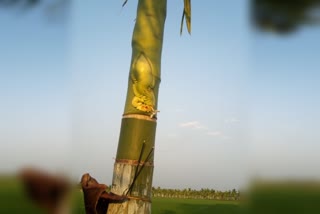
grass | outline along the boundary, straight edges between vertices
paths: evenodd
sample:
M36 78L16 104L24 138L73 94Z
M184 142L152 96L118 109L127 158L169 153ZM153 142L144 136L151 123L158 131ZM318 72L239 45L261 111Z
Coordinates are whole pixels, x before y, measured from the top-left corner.
M205 214L209 213L226 214L244 213L253 214L259 213L260 214L282 214L319 213L320 207L320 185L317 184L307 183L307 185L286 185L282 184L278 185L273 185L255 189L250 193L248 203L245 209L238 201L221 201L211 200L181 199L159 198L153 198L152 209L152 214ZM18 214L22 213L27 214L40 214L44 212L28 201L25 195L21 184L15 177L0 177L0 214ZM73 213L78 214L85 214L82 191L76 190L73 193Z
M230 202L222 201L206 200L184 199L153 198L152 209L152 214L200 214L215 213L224 214L235 213L239 209L238 202ZM40 214L44 212L28 201L24 194L23 188L20 183L17 179L10 177L12 178L0 178L0 213L7 214L16 214L20 213L29 214ZM73 195L73 213L80 214L85 214L83 200L83 196L81 191L75 191Z
M156 198L152 198L152 214L206 214L211 213L226 214L230 214L239 213L240 208L239 207L239 202L218 201L210 200L183 199ZM80 194L76 193L74 196L74 204L77 204L73 208L73 213L80 214L85 214L83 204L83 200L82 193ZM0 212L1 214L1 209Z
M7 214L17 214L22 212L22 211L27 214L29 214L27 213L39 214L43 213L40 209L36 207L31 203L27 200L23 192L23 189L20 183L17 179L13 178L0 178L0 213Z
M246 202L247 206L243 206L237 201L223 201L207 200L185 199L153 198L152 209L152 214L205 214L209 213L226 214L242 213L255 214L297 214L304 213L308 214L319 213L320 207L320 183L306 182L308 183L277 183L268 185L256 186L248 195ZM44 213L27 200L21 183L14 177L0 177L0 213L3 214L39 214ZM73 193L73 213L80 214L85 214L82 191L76 190Z
M206 214L210 213L227 214L236 213L240 210L239 206L239 202L221 201L210 200L192 199L180 199L158 198L154 198L152 205L152 213L155 214Z

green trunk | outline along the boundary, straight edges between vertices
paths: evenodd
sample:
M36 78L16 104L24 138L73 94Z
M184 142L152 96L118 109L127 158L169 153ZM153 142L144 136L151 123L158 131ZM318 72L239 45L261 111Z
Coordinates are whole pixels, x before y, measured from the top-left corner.
M146 214L151 213L151 197L153 169L153 150L155 143L156 124L157 102L160 79L161 55L163 38L164 26L166 15L166 0L139 0L136 21L132 41L132 57L129 76L127 96L125 106L122 122L114 170L112 186L111 192L121 195L125 194L130 190L128 194L130 201L119 204L109 204L108 214L112 213L114 214L127 213ZM134 179L135 175L137 175L132 187L130 187Z

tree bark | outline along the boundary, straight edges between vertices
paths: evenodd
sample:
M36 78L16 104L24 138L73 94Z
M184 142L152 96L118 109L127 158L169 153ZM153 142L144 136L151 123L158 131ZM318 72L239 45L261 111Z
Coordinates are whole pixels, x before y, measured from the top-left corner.
M132 40L132 57L129 75L127 95L121 127L117 153L114 168L111 192L120 195L127 195L130 200L121 204L110 204L107 214L147 214L151 213L152 182L154 163L154 150L156 130L158 93L161 73L161 57L167 0L139 0L137 10L137 15Z

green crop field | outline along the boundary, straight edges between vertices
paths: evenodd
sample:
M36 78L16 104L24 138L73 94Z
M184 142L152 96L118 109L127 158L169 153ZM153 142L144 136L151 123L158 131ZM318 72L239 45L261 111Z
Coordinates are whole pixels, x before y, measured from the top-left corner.
M25 198L21 184L14 178L8 178L4 177L6 178L0 178L0 213L6 214L13 213L11 214L26 213L32 213L36 214L39 213L43 213L36 207L32 205L34 204L29 203Z
M263 188L258 188L250 193L250 197L248 209L243 209L244 207L237 201L224 201L193 199L161 198L153 198L152 209L152 214L209 214L213 213L222 214L241 213L258 214L278 214L319 213L320 207L320 188L319 184L307 183L306 184L292 185L287 184L263 186ZM22 186L15 178L0 178L0 214L16 214L20 213L29 214L39 214L43 213L40 209L36 207L26 199ZM73 209L72 213L81 214L85 214L82 193L79 189L74 189L72 199Z
M239 206L237 202L229 202L209 200L184 199L177 199L157 198L153 198L152 209L152 214L208 214L212 213L227 214L235 213L239 210ZM82 199L82 195L78 193L76 201L77 206L74 209L74 213L85 213L84 211Z
M223 214L236 213L239 209L239 202L234 202L209 200L193 199L178 199L158 198L154 198L152 206L152 213L157 214L207 214L214 213Z
M152 209L152 214L201 214L214 213L225 214L234 213L239 209L238 202L234 202L207 200L183 199L153 198ZM17 180L13 178L7 179L0 179L0 214L16 214L20 213L29 214L39 214L43 213L40 209L36 207L26 199L23 189L21 185ZM85 214L83 200L83 196L81 191L78 190L73 192L73 213L80 214Z

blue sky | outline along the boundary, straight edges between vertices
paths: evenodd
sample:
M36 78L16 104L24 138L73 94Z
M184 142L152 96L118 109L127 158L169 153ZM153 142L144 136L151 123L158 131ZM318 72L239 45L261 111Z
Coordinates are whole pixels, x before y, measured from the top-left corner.
M319 150L320 134L318 130L320 118L319 79L319 59L320 45L318 41L320 29L306 27L297 33L284 37L259 33L250 28L247 1L214 1L192 2L192 35L179 35L183 1L169 0L162 56L162 81L160 85L158 119L155 156L154 186L174 188L202 188L229 189L243 187L251 176L267 178L319 178L320 159L317 154ZM21 13L17 9L5 10L0 8L1 41L0 94L3 98L0 104L0 173L14 172L24 165L32 165L55 171L68 171L77 180L84 172L89 172L101 182L110 184L124 106L131 53L131 39L136 9L136 1L130 1L121 9L122 0L97 1L74 1L62 19L53 19L45 13L45 6Z

